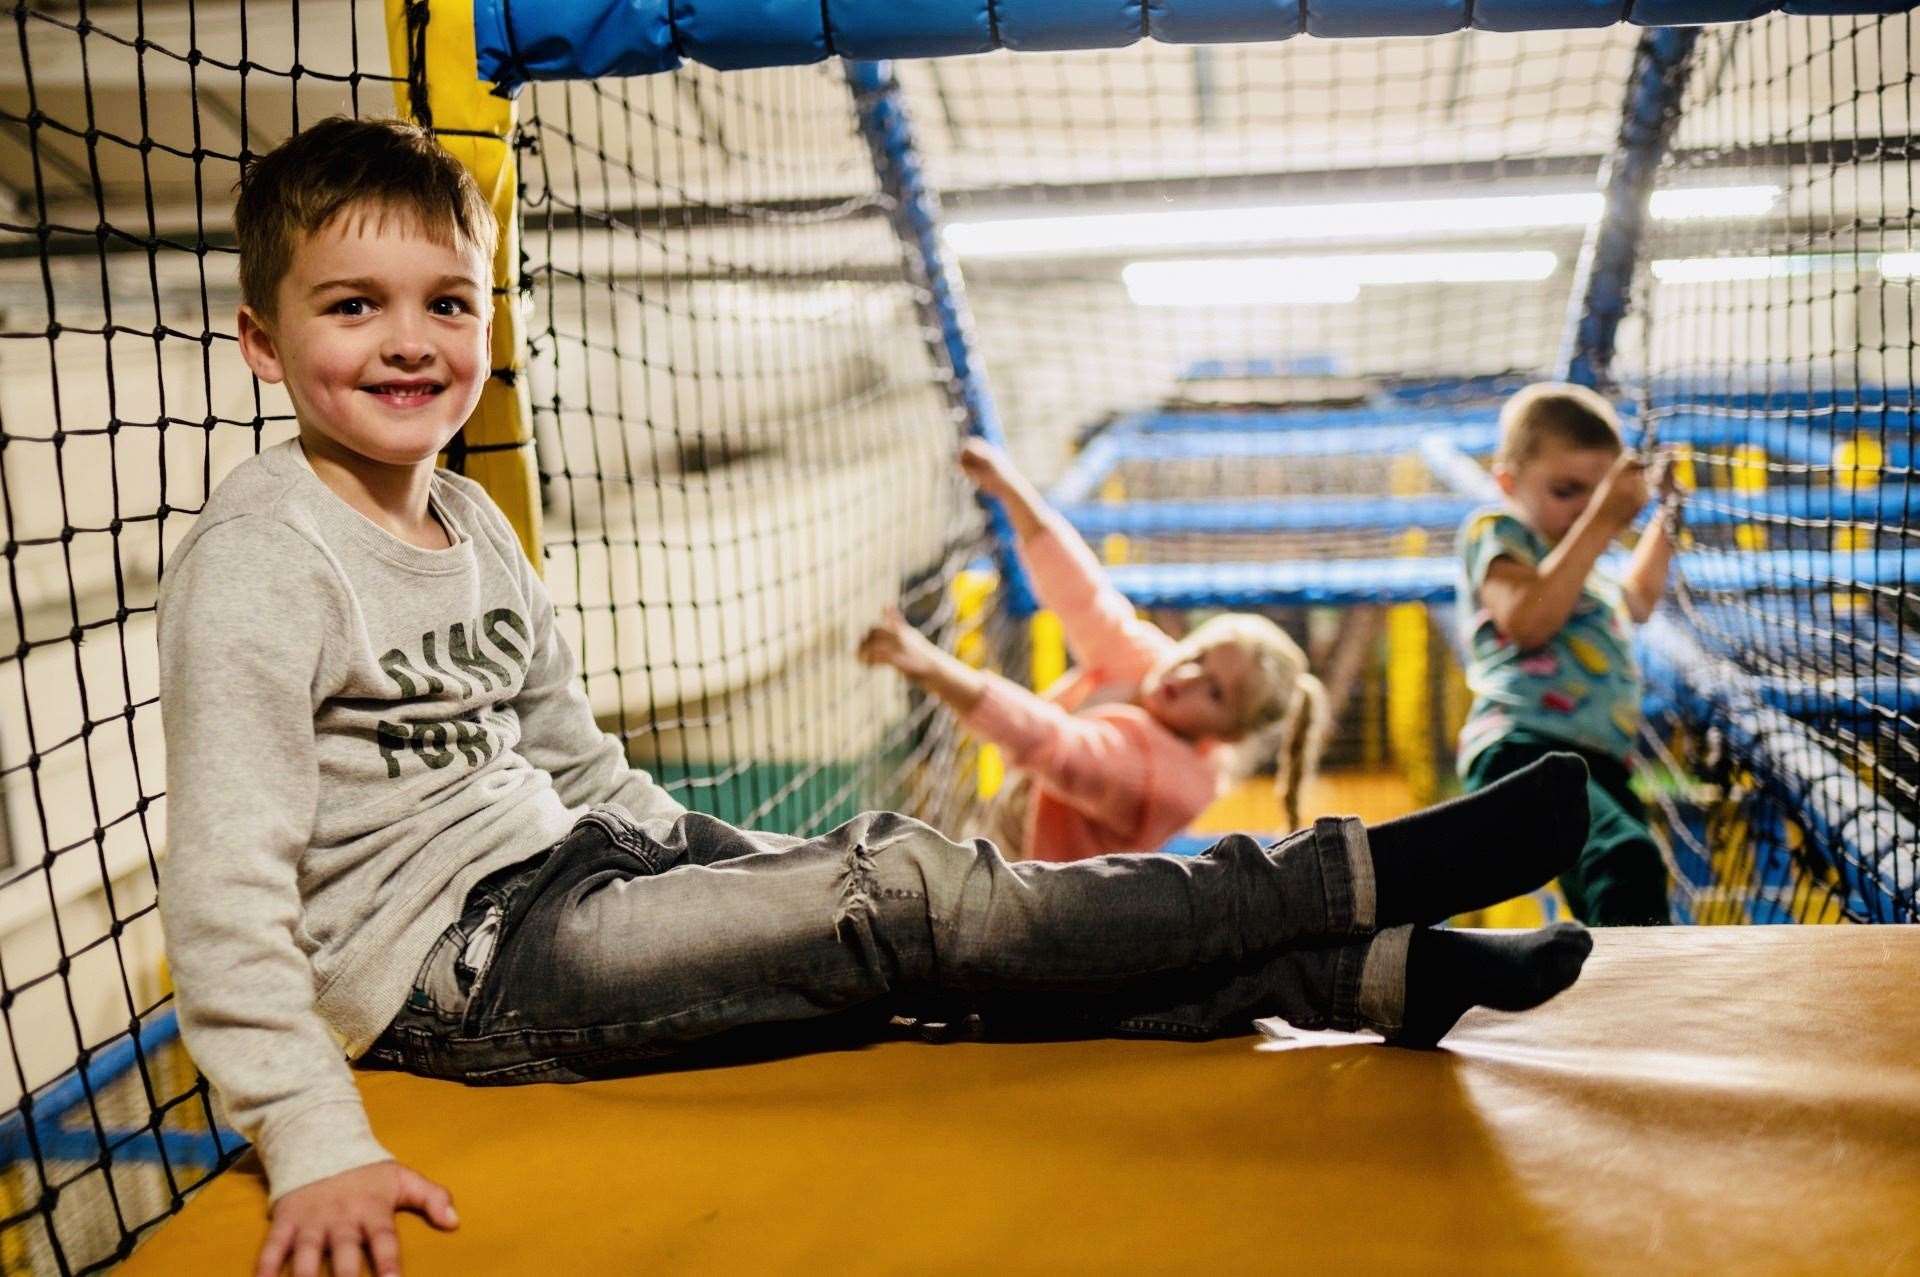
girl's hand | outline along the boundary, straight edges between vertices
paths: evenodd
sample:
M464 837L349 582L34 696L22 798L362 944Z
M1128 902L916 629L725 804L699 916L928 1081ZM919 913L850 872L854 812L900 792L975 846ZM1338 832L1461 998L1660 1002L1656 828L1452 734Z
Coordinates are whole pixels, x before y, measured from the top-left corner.
M857 649L858 659L864 664L890 666L909 679L918 680L925 678L934 670L939 650L907 622L897 608L888 607L880 622L871 627L862 638Z
M959 455L960 468L969 481L985 495L1004 500L1017 489L1019 478L1010 461L1000 449L980 439L974 438L964 442Z

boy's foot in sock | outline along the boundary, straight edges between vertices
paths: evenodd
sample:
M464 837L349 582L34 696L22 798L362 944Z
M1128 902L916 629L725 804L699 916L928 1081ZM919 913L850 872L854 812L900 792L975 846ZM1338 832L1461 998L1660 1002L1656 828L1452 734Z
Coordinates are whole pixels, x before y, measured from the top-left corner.
M1456 930L1419 929L1411 935L1407 957L1406 1001L1401 1030L1390 1039L1396 1046L1434 1047L1468 1009L1477 1005L1505 1011L1520 1011L1539 1006L1574 983L1592 947L1592 936L1577 923L1564 922L1526 933L1503 934Z
M1557 751L1483 789L1367 830L1376 879L1376 928L1439 922L1464 911L1490 906L1537 889L1574 865L1588 837L1587 766L1577 754Z

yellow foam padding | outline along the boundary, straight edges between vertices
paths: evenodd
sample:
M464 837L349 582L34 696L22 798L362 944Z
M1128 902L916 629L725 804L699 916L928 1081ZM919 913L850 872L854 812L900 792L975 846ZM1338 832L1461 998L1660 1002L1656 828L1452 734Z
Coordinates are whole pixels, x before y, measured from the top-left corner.
M1302 796L1301 812L1304 820L1323 815L1355 815L1371 824L1407 814L1420 806L1404 776L1388 770L1344 770L1320 773L1309 783ZM1199 834L1250 831L1280 831L1284 817L1270 776L1252 776L1239 781L1204 811L1189 828Z
M1916 1272L1920 1254L1920 1021L1911 1012L1912 973L1920 968L1920 927L1619 929L1601 932L1581 983L1528 1015L1471 1012L1439 1052L1360 1046L1265 1052L1255 1039L939 1045L904 1042L770 1062L574 1085L479 1090L380 1072L359 1077L376 1132L401 1159L450 1186L464 1223L446 1235L407 1215L398 1226L409 1277L533 1274L1249 1272L1600 1274ZM248 1273L265 1227L265 1189L249 1161L215 1181L118 1270L131 1277Z
M477 79L473 6L465 0L428 0L425 52L425 81L434 129L441 144L473 174L501 229L495 253L491 342L493 374L463 432L469 450L463 472L485 488L513 526L533 567L543 572L542 521L517 289L519 261L516 154L512 142L516 102L493 95L491 85ZM396 105L402 115L411 115L407 18L408 0L386 0L386 23Z

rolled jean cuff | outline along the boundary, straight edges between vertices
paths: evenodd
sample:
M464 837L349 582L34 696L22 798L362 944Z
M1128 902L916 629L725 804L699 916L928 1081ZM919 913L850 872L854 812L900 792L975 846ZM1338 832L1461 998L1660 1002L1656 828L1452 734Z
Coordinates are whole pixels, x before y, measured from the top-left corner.
M1355 934L1371 933L1376 927L1376 885L1370 848L1364 823L1356 817L1323 817L1315 821L1313 835L1319 856L1326 896L1328 931L1336 934L1343 930Z
M1405 925L1379 932L1368 946L1358 975L1353 1017L1358 1027L1370 1029L1390 1038L1402 1029L1405 1009L1407 960L1413 927Z

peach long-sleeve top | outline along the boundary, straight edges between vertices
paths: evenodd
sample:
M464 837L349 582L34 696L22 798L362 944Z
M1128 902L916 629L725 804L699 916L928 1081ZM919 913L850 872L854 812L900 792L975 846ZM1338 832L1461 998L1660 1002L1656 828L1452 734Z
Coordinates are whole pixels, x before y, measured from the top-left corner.
M1111 852L1153 851L1182 830L1223 791L1227 779L1213 742L1194 743L1174 733L1127 699L1175 644L1165 633L1141 619L1112 585L1080 536L1055 513L1044 514L1040 533L1020 540L1018 548L1040 602L1058 615L1077 666L1040 696L997 674L988 674L986 694L963 719L969 730L1005 749L1010 765L1028 773L1032 787L1023 825L1025 854L1037 860L1068 861Z

